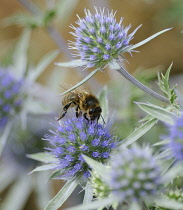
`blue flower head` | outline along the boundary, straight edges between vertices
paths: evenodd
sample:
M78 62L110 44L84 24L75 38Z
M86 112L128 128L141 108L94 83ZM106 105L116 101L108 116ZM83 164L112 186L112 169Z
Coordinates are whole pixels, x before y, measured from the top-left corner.
M103 69L107 64L113 60L118 60L120 55L125 52L132 52L127 49L130 45L130 41L132 40L134 35L140 26L135 29L131 34L127 34L131 26L124 27L122 24L123 18L120 19L119 24L115 18L115 12L103 9L99 9L95 8L96 14L91 14L90 10L85 10L85 18L81 19L81 18L77 21L78 27L71 26L75 31L70 33L74 35L76 42L70 42L70 48L75 50L74 56L79 56L85 64L86 68L94 67Z
M61 123L56 126L54 131L51 131L51 135L46 135L44 140L49 141L54 148L48 148L51 153L55 156L57 160L56 164L58 169L62 169L63 173L60 178L70 179L76 177L80 175L84 178L88 178L90 175L90 168L85 161L81 155L84 154L98 161L103 162L109 158L111 150L115 147L116 143L113 136L110 134L107 126L104 126L95 122L92 123L81 117L77 118L73 118L67 119L65 118ZM107 142L104 147L102 146L103 142ZM69 125L73 129L67 129ZM92 136L89 131L92 131ZM113 145L113 147L110 146Z
M113 195L114 195L121 201L137 201L146 196L152 196L156 193L158 188L161 183L161 173L160 169L156 160L152 155L151 151L148 147L144 149L137 146L133 146L130 150L124 150L119 153L115 154L111 159L111 168L110 179L107 181L110 187Z
M22 92L21 94L22 80L16 80L12 74L8 71L1 68L0 69L0 128L5 126L9 119L13 116L20 111L21 106L23 97L23 96Z
M183 111L180 116L174 119L174 123L173 125L169 127L169 135L168 137L170 140L169 144L167 145L170 149L172 153L172 155L176 160L183 161Z

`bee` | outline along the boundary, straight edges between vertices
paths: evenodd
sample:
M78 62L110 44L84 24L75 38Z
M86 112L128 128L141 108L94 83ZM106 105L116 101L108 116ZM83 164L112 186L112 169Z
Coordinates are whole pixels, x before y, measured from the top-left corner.
M77 118L83 115L86 120L91 121L97 120L97 123L101 115L102 109L101 109L99 101L95 95L93 95L90 89L82 86L83 87L76 88L75 90L71 91L63 98L62 102L63 108L59 118L57 119L59 120L63 118L66 114L69 108L74 107L75 107L76 116Z

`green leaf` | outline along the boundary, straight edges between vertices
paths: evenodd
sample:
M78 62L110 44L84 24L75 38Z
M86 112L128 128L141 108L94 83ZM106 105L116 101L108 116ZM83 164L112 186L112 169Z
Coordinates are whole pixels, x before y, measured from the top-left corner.
M29 158L40 161L45 163L56 162L57 160L54 156L48 153L40 152L41 153L29 154L25 155Z
M28 174L31 174L38 171L42 171L51 170L55 168L56 166L56 164L49 164L45 165L37 167Z
M115 198L113 197L110 197L102 199L89 203L90 204L84 204L69 208L67 209L70 210L93 210L98 209L98 208L112 205L112 204L115 200Z
M93 196L93 189L90 182L88 181L85 188L85 192L83 202L83 204L87 204L92 202Z
M153 119L150 120L143 124L139 127L132 133L126 138L120 142L119 146L121 149L125 148L136 141L137 140L142 136L153 127L155 123L156 124L158 120L153 118Z
M78 184L79 178L75 178L77 179L67 181L66 183L53 199L49 202L45 209L46 210L55 210L62 206L62 205L67 199L75 189L76 188Z
M152 145L153 146L160 146L165 145L169 143L169 139L166 139L162 140Z
M24 209L24 207L32 190L32 181L30 177L31 176L27 176L23 175L24 176L20 176L20 178L15 183L9 190L8 193L5 198L1 204L1 209L6 210L17 210ZM18 195L18 199L17 197Z
M109 110L108 99L107 94L108 90L107 92L107 87L105 86L101 91L99 94L99 96L98 96L102 110L102 116L105 120L107 123L108 119ZM99 122L103 122L103 121L100 117Z
M51 182L47 181L48 177L50 173L45 171L44 173L37 173L35 177L34 175L34 191L36 195L35 198L36 203L38 207L38 210L43 210L48 203L50 199L51 200L53 192L53 187Z
M148 103L135 102L141 109L147 113L155 118L168 124L173 125L173 118L176 116L171 112L170 112L165 109L155 105L149 103L147 104Z
M163 159L171 156L171 152L170 149L166 149L160 153L156 156L158 160L159 159Z
M0 172L1 170L0 177L0 194L11 184L16 180L18 174L17 173L17 169L16 171L14 167L1 166L3 165L1 163Z
M125 51L129 51L137 48L145 44L156 37L162 34L163 33L164 33L172 29L173 28L167 28L169 29L165 29L159 32L157 32L157 33L153 35L138 43L124 49Z
M181 176L179 177L183 176L183 167L182 163L176 163L178 164L174 164L174 166L170 168L167 172L166 174L165 172L163 179L166 185L167 185L173 181L171 180L174 180L177 176Z
M33 16L28 14L19 13L17 14L16 14L6 18L3 20L1 25L4 27L10 26L13 25L17 25L25 27L29 27L33 29L39 26L41 26L42 22L41 23L42 19L38 18L37 16Z
M172 199L164 198L158 198L154 199L154 201L156 205L157 206L173 210L179 210L183 209L183 203L180 202Z
M8 123L5 127L3 131L2 129L2 133L0 137L0 158L2 154L5 146L8 139L9 134L11 130L13 123L14 122L8 122Z
M129 207L129 210L141 210L141 208L137 202L132 202Z
M51 179L53 179L57 178L61 176L63 172L63 170L59 170L55 172L49 177L49 181Z
M27 52L29 44L29 43L31 32L29 29L25 29L22 34L20 39L16 46L14 54L14 63L13 67L15 71L15 73L18 78L22 78L24 75L27 68Z
M69 20L69 16L71 16L79 1L78 0L72 1L74 0L59 0L55 2L56 16L56 21L60 21L62 22L62 26L66 25L67 21Z
M94 70L87 76L81 81L75 85L71 88L59 95L62 95L60 96L64 95L69 92L75 89L83 84L87 81L99 71L101 69L96 69Z
M96 161L89 157L85 155L83 155L83 157L89 166L90 166L96 171L99 176L101 176L101 178L105 180L107 178L108 170L109 172L108 168L101 163Z
M169 100L172 105L177 109L179 110L180 109L179 105L174 101L177 99L177 96L175 92L176 85L172 88L170 88L169 81L169 77L170 71L172 67L172 64L171 64L168 69L165 75L161 74L162 75L158 74L158 85L162 91Z
M79 60L74 60L67 62L59 63L55 63L55 65L63 67L74 67L83 66L87 63L82 61L83 60L77 59Z
M56 51L50 52L44 56L38 64L34 69L34 71L30 71L28 75L28 77L31 81L32 82L36 80L43 72L48 66L56 57L59 53L59 51L58 50L54 50Z

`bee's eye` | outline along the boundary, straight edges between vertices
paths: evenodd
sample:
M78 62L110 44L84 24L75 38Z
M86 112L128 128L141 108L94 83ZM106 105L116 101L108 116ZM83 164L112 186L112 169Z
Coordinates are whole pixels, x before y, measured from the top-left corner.
M91 115L92 114L94 110L92 109L89 110L89 115Z

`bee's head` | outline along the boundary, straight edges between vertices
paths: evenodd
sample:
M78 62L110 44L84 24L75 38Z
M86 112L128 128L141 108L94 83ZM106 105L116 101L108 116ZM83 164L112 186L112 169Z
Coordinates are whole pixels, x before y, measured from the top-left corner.
M90 108L88 111L88 116L89 116L91 120L95 120L95 119L99 118L100 115L102 111L101 107L93 107L95 108Z

